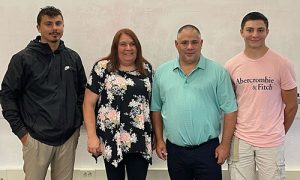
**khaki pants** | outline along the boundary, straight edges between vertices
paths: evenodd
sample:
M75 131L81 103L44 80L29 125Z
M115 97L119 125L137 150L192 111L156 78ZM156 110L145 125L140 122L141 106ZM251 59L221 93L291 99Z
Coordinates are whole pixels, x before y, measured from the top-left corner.
M51 163L51 180L73 180L73 174L75 158L76 147L77 147L80 131L78 128L71 137L63 144L59 146L51 146L40 142L33 138L28 134L28 143L25 145L23 145L23 154L24 164L23 169L25 173L25 180L44 180L49 166Z
M284 150L284 145L282 145L275 147L268 148L264 148L253 146L242 140L234 137L232 142L231 147L230 155L227 161L229 168L229 172L231 180L285 180L285 173ZM257 174L255 173L257 168Z

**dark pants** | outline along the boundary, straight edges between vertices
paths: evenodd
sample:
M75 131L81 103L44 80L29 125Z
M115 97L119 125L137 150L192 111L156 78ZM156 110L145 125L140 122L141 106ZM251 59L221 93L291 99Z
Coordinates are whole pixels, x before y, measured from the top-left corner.
M111 164L104 160L105 164L106 171L107 177L108 180L125 180L125 167L127 168L126 169L128 180L145 180L146 178L149 164L146 160L141 154L137 153L131 153L127 154L123 154L123 160L119 163L117 168Z
M217 164L217 160L215 157L215 150L219 143L218 137L204 143L200 145L192 147L184 147L178 146L174 144L167 140L167 145L166 143L168 155L167 160L168 170L171 180L222 180L221 165Z

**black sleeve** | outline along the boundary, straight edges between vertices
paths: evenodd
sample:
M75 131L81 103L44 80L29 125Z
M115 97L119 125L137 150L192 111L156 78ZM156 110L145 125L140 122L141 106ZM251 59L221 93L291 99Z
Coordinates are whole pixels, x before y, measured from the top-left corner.
M21 139L27 132L26 128L22 120L18 103L22 95L23 71L22 59L22 55L19 53L15 55L14 55L11 60L8 67L7 71L3 79L1 86L1 92L0 92L2 111L4 117L9 123L11 127L13 133L17 135Z
M77 104L78 108L81 114L83 120L82 110L82 106L84 97L86 83L87 81L85 71L80 57L78 54L77 65L77 97L78 95Z

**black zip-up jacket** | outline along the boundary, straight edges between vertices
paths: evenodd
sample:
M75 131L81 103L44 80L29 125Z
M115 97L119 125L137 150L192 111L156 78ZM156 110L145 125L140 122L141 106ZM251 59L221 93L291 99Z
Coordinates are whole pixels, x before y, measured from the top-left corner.
M60 145L67 141L77 128L81 126L83 118L82 115L82 106L86 80L85 72L79 55L74 51L66 47L62 40L56 52L52 52L51 48L46 44L40 42L40 35L29 43L26 48L13 56L10 62L2 83L2 88L0 94L3 113L4 118L8 121L14 134L21 138L28 132L31 136L39 141L49 145L56 146Z

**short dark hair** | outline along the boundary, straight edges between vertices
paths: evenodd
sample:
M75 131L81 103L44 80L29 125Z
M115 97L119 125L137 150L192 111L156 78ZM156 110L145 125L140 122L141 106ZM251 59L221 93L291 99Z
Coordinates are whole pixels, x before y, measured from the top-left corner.
M196 26L189 24L182 26L179 30L178 29L177 36L185 29L192 29L196 31L199 35L201 35L200 31Z
M120 63L119 65L119 61L118 48L120 39L122 34L125 34L131 37L133 40L137 49L137 56L135 62L136 67L138 72L142 74L142 75L146 75L148 74L145 69L144 64L149 62L143 57L142 52L142 48L139 40L135 33L130 29L126 28L123 29L119 30L115 35L112 42L110 54L107 56L100 59L103 60L110 60L107 67L109 72L115 72L118 70Z
M247 21L254 20L262 20L266 26L267 30L269 25L269 24L268 20L266 16L259 12L251 12L246 15L245 16L242 20L241 25L241 29L243 29Z
M55 17L59 15L63 18L61 11L53 6L47 6L43 8L41 8L41 9L39 13L38 12L37 20L37 24L40 25L42 17L43 16L45 15L51 17Z

